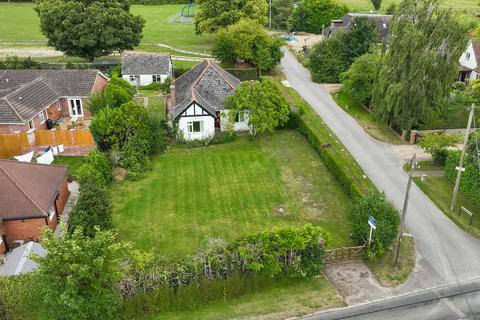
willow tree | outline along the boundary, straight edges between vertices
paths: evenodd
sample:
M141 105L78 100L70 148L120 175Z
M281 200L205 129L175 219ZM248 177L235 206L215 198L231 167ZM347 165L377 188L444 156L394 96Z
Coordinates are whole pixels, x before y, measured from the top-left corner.
M425 114L433 108L440 106L447 96L457 72L457 62L468 41L467 37L466 28L457 21L451 10L440 8L438 0L403 0L392 20L388 46L384 46L372 100L375 117L379 120L393 123L407 130L415 127Z

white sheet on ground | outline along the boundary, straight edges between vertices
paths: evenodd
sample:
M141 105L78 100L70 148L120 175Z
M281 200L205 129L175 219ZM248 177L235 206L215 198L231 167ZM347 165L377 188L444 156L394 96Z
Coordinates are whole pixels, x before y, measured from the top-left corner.
M36 158L37 163L42 164L50 164L54 161L53 152L51 149L49 151L45 153L41 156Z
M31 152L18 156L13 157L18 161L21 162L31 162L31 161L33 157L34 152L32 150Z

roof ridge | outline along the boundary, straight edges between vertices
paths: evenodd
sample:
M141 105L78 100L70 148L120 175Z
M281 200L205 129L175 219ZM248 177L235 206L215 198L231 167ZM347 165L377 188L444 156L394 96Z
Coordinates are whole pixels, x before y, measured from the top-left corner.
M6 98L8 95L6 96L1 98L0 100L4 100L6 103L19 119L20 121L25 122L25 121L18 112L11 104Z
M36 208L40 210L41 213L44 213L42 209L26 192L8 173L0 164L0 171L2 171L5 175L15 186Z
M196 96L194 90L195 87L202 77L211 66L210 61L206 60L205 61L207 62L207 66L204 69L195 80L191 86L191 91L193 99L195 100Z
M211 65L212 69L226 82L227 82L227 83L231 88L235 90L236 88L231 84L229 80L225 77L217 70L215 66L216 64L215 65ZM227 71L222 68L223 71L227 72ZM221 67L217 65L220 69ZM237 81L238 79L241 83L241 81L237 78ZM233 74L232 76L234 77Z
M205 61L203 61L192 68L178 77L179 78L174 79L174 83L175 85L176 81L180 79L190 72L196 68L200 66L205 62L207 61L207 65L208 64L208 60L203 60Z

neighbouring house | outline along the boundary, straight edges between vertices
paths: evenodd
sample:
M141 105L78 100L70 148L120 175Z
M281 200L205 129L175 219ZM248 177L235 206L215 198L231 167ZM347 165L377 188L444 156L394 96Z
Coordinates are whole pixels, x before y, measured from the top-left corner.
M163 83L168 77L172 77L173 73L173 69L170 54L129 54L122 57L122 78L134 86L146 86L152 83Z
M324 36L329 37L334 34L341 31L345 32L349 32L353 25L354 18L361 17L366 17L370 20L374 21L377 26L377 33L379 41L380 42L387 39L389 31L389 26L392 15L385 15L370 13L348 13L339 19L333 20L331 21L331 25L324 30Z
M473 80L480 79L480 39L473 39L469 41L469 42L465 51L464 51L459 59L459 72L457 80L459 81L466 82Z
M183 134L183 138L187 140L209 139L214 136L216 131L225 131L228 129L229 117L226 109L225 102L226 97L232 95L240 85L241 81L223 69L215 63L210 61L204 61L173 81L170 89L169 114L169 118L178 129L179 133ZM237 115L236 120L233 126L233 130L238 131L248 130L248 112L246 111Z
M81 118L90 118L91 114L88 110L88 99L92 93L103 90L108 82L108 78L97 70L67 70L63 69L55 70L32 70L0 70L0 133L28 132L35 129L47 129L47 119L51 119L53 123L59 123L64 117L73 121Z
M69 196L68 184L66 179L68 166L63 166L39 164L20 162L9 160L0 160L0 254L6 252L15 241L37 240L45 226L55 231L60 216L63 211Z

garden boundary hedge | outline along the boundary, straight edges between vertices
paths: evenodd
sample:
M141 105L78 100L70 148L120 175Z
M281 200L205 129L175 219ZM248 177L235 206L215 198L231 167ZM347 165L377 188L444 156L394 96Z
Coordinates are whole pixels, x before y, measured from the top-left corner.
M477 206L480 207L480 170L472 163L467 162L464 166L465 170L462 175L460 186L460 191ZM448 179L453 182L455 181L457 174L456 168L459 162L461 151L453 151L448 154L445 166L445 174Z

